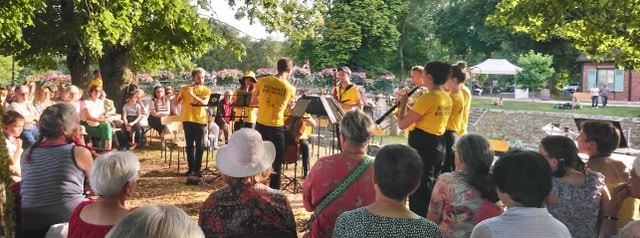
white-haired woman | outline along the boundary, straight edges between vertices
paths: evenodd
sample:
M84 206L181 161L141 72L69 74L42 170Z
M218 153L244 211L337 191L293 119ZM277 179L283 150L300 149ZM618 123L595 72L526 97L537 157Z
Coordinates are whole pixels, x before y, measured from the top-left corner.
M85 199L84 190L84 179L89 176L92 163L92 156L89 150L71 143L78 133L80 118L72 105L61 103L50 106L44 110L40 118L40 137L29 150L24 153L21 161L22 175L21 186L23 222L23 237L44 237L50 225L67 222L73 210Z
M100 197L95 200L88 200L79 204L73 212L69 221L69 229L68 238L79 237L104 237L121 218L128 214L130 210L124 207L125 202L133 191L140 167L140 164L136 155L131 152L117 152L113 153L108 153L98 157L94 162L91 171L90 181L93 192Z
M207 237L225 237L249 234L256 234L280 231L289 234L280 237L296 237L296 225L290 203L282 191L273 189L261 183L271 174L271 167L275 157L275 147L270 141L263 141L259 132L253 129L243 128L233 133L230 139L229 144L220 148L216 157L217 165L222 174L222 178L228 186L213 193L205 200L199 213L199 224Z
M124 216L112 229L106 236L106 238L139 238L143 237L154 238L203 238L205 237L202 231L194 221L181 209L171 205L149 205L137 209Z
M70 85L64 89L63 95L61 95L61 102L67 103L73 105L77 113L80 113L83 106L82 104L83 102L79 100L82 96L82 95L79 88L78 87L74 85Z

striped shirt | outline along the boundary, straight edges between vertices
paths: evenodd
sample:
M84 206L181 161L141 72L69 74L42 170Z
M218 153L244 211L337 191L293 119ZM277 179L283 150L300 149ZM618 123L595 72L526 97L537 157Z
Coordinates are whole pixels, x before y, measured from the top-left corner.
M169 100L165 98L164 101L156 99L152 99L151 101L151 105L150 106L154 108L156 112L166 112L168 113L170 108L170 104Z
M479 223L472 231L471 238L511 237L528 238L538 238L543 237L564 238L562 237L570 238L571 234L566 226L550 214L546 208L520 207L510 207L502 215L485 220Z
M24 157L21 162L22 172L21 190L22 200L22 208L24 223L24 228L31 229L39 229L46 228L54 224L68 222L72 211L85 199L83 186L85 177L83 172L76 163L74 156L74 145L70 144L60 144L62 145L41 146L34 148L28 163ZM27 151L24 152L23 157L27 155Z

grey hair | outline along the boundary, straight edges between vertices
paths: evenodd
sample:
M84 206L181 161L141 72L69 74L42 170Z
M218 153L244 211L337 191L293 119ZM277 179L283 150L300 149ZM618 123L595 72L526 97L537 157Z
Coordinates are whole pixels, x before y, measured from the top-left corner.
M170 205L159 205L157 204L144 206L134 210L122 218L109 232L105 238L138 238L142 237L149 238L203 238L205 237L201 229L184 211L177 207Z
M71 93L72 91L76 92L76 98L80 92L79 88L78 87L74 85L69 85L71 86L66 87L64 91L63 99L67 99Z
M455 150L460 156L461 161L470 169L480 169L484 171L488 172L490 167L493 162L494 158L494 152L489 142L486 138L481 135L472 133L469 133L457 139L455 146Z
M362 146L367 144L372 134L373 130L373 122L371 118L359 109L351 110L344 114L339 126L340 132L345 138L345 142L351 145L358 146Z
M64 134L64 132L70 133L79 127L80 118L78 113L73 105L66 103L58 103L48 107L42 112L38 126L40 137L47 138L54 138ZM66 131L60 130L62 125Z
M137 157L134 153L126 151L121 152L108 153L100 156L95 160L91 168L90 175L90 183L93 192L102 197L111 197L119 194L126 182L131 181L137 178L138 171L140 170L140 163Z

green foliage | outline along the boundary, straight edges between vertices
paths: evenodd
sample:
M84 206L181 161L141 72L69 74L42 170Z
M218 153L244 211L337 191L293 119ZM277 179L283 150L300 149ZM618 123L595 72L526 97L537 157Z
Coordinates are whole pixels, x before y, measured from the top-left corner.
M596 60L603 60L614 59L618 66L628 69L638 69L640 61L640 22L636 19L640 19L640 6L637 1L590 1L586 0L564 1L541 0L521 1L502 0L498 5L496 11L487 19L490 23L502 26L508 26L513 32L525 32L532 35L536 40L546 40L555 36L570 40L573 46L580 51L585 52L592 58Z
M547 86L547 79L554 74L554 69L550 67L553 61L553 56L544 55L540 53L536 53L530 50L527 54L522 55L518 58L517 63L523 70L514 76L517 83L522 88L528 88L535 91Z
M15 226L14 219L15 215L14 206L14 198L11 193L9 187L11 183L11 173L9 169L9 159L4 139L0 140L0 206L1 206L0 210L2 213L0 217L2 217L0 221L0 237L5 237L10 238L15 236L14 232ZM4 110L0 107L0 114L4 115ZM0 136L4 138L4 133L0 132Z
M562 88L571 81L569 74L570 73L566 70L562 70L558 72L556 72L555 77L556 80L555 81L556 83L554 89L555 87L556 91L562 91Z

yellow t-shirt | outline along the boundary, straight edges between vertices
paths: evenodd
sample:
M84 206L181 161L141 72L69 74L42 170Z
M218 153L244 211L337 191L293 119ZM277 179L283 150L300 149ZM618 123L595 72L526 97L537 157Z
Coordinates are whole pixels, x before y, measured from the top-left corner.
M458 92L456 93L451 93L449 94L452 102L451 111L447 124L446 129L447 130L453 131L457 133L459 132L462 125L462 112L464 100L464 95L463 97L462 92Z
M244 122L247 123L254 123L256 122L257 114L258 109L255 107L245 107L245 115ZM235 117L234 121L239 122L242 114L242 107L238 106L234 106L235 113ZM245 92L245 90L239 88L234 91L232 98L233 101L237 101L238 94L241 92Z
M308 139L308 135L307 128L311 128L307 125L307 123L303 121L305 129L299 137L299 140L306 140ZM285 113L284 120L286 121L291 113L291 110L287 108L285 111ZM310 114L306 113L304 113L302 121L303 120L306 118L310 118L311 117ZM289 126L291 125L287 125L285 126Z
M183 122L190 122L207 125L207 121L206 106L193 106L192 104L196 103L195 99L189 95L188 87L194 87L193 91L196 96L200 98L204 98L208 99L210 97L211 91L208 87L202 85L196 86L189 85L182 87L180 93L183 100L183 106L181 118Z
M343 108L345 112L349 110L353 107L356 106L357 103L360 99L360 95L357 91L356 85L350 84L354 86L351 86L349 89L345 88L339 87L338 96L337 94L338 99L337 99L339 103L341 103L346 105L348 106L343 106Z
M259 93L258 98L258 108L259 108L256 122L262 125L272 127L280 127L284 125L284 113L287 103L295 96L296 89L286 81L278 79L274 76L268 76L260 79L255 85L256 89Z
M464 100L463 102L462 115L461 114L462 119L462 123L460 129L457 134L460 136L466 134L468 125L469 114L471 103L471 95L472 95L470 90L465 84L461 85L461 92L463 96Z
M422 95L416 102L412 110L421 115L422 115L415 123L415 127L433 135L440 136L444 134L446 125L451 111L451 104L452 106L451 98L444 92L440 90L434 90Z
M94 79L96 78L89 80L89 87L93 86L94 85L98 87L103 88L103 83L102 79Z

